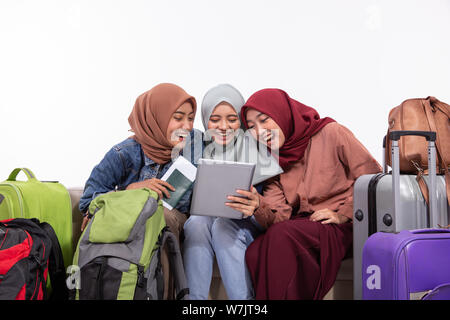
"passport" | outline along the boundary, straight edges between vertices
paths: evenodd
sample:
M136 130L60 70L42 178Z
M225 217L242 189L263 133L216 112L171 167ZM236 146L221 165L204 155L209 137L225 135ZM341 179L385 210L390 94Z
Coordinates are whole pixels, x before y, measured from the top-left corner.
M193 181L189 180L186 176L177 169L174 169L166 181L174 187L175 191L168 190L170 194L170 199L165 196L163 197L164 201L168 204L173 208L177 205L180 200L193 183Z

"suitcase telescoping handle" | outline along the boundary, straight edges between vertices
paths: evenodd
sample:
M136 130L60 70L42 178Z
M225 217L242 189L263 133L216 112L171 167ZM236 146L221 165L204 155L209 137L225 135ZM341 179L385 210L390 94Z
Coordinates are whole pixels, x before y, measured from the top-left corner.
M399 140L401 136L412 136L410 135L416 136L420 136L425 137L427 141L431 141L435 142L436 138L436 132L428 131L408 131L404 130L406 131L391 131L390 134L390 139L395 141Z
M399 151L399 147L398 142L401 136L407 136L411 135L418 136L423 136L428 142L428 161L429 183L429 198L430 226L432 228L438 228L439 215L437 209L436 180L436 147L435 149L436 132L426 131L393 131L388 135L392 142L391 149L392 177L392 187L394 191L394 214L400 211L401 204L400 199L400 174Z
M383 150L382 154L383 168L383 173L387 174L388 173L388 169L387 162L385 157L386 153L385 154L386 144L386 138L387 140L386 134L383 138Z

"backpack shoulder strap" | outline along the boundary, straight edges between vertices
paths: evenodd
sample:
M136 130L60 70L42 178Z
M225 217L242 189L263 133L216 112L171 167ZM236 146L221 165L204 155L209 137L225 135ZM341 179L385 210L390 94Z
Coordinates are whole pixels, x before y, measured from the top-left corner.
M38 224L45 232L51 241L52 247L49 258L49 263L48 272L49 272L52 289L52 293L49 300L68 300L68 289L66 285L65 278L65 270L62 252L58 239L54 230L51 225L45 222Z
M175 282L176 298L178 300L183 300L188 298L189 291L186 277L183 264L182 257L178 241L174 234L167 228L163 230L161 242L161 249L167 244L170 269L174 277Z

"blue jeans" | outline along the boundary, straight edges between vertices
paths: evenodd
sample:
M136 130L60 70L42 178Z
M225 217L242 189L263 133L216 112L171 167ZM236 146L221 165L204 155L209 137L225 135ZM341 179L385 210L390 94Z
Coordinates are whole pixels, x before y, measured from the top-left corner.
M229 299L234 300L246 300L254 298L254 293L249 272L245 262L245 253L247 248L261 231L260 227L254 219L248 218L240 220L192 215L187 220L184 227L183 257L187 280L190 292L190 299L199 300L208 298L212 276L214 257L216 257L222 280Z

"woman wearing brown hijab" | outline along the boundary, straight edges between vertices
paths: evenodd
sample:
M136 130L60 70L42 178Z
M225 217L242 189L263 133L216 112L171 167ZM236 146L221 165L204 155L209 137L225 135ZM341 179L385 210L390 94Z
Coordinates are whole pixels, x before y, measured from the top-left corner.
M170 197L169 190L173 191L174 187L160 179L170 167L175 157L179 154L186 157L191 163L196 164L202 153L202 148L190 148L195 145L202 146L202 135L200 131L192 128L196 110L196 102L195 98L176 85L168 83L162 83L143 93L137 99L128 120L129 124L134 135L112 147L106 154L99 164L94 167L85 185L84 191L80 200L79 209L85 216L82 226L82 230L88 222L86 212L91 201L98 195L116 190L134 189L146 187L158 193L160 198L164 195ZM180 200L173 210L164 209L164 215L166 223L179 240L189 209L192 186ZM186 141L190 141L190 145L186 145Z
M284 172L265 185L262 196L256 199L256 210L252 210L256 220L266 228L266 232L254 240L246 252L246 262L252 278L256 299L322 299L334 283L341 261L352 249L353 184L360 175L381 172L381 167L365 148L348 129L330 118L321 118L316 110L289 97L286 92L278 89L265 89L257 92L251 96L241 110L241 117L246 127L277 156ZM246 203L233 204L238 210Z

